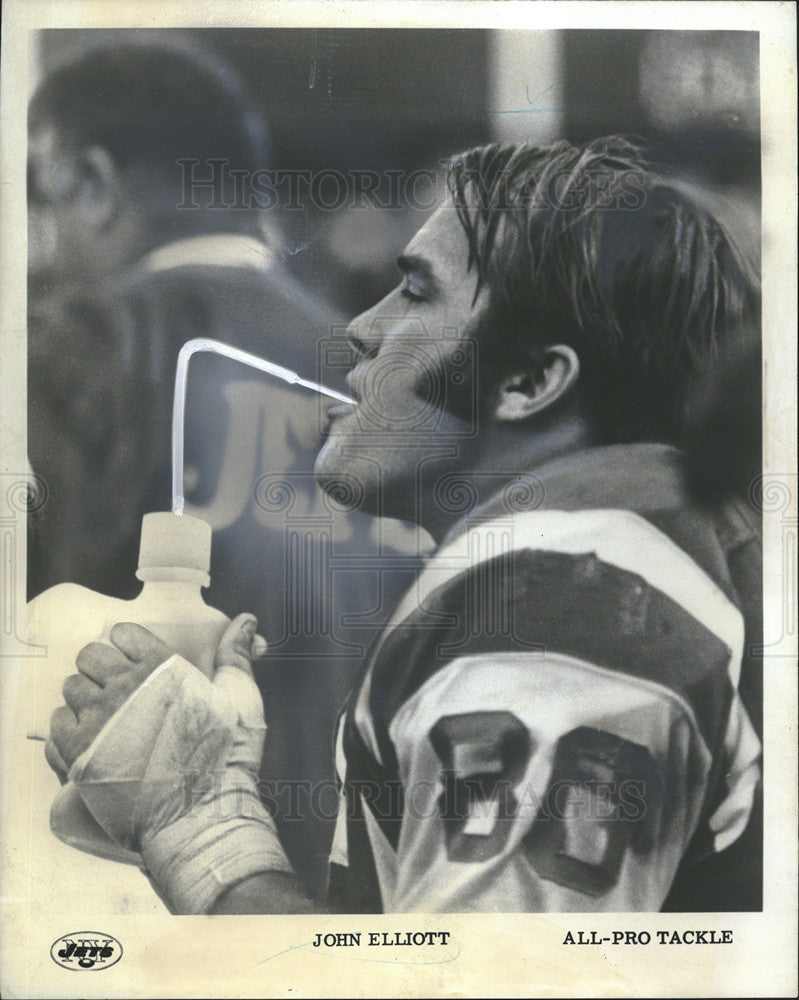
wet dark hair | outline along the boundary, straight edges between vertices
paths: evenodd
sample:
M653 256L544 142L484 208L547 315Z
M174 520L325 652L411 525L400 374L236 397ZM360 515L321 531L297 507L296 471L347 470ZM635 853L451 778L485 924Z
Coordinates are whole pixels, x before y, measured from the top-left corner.
M760 307L758 274L695 188L656 169L644 159L639 145L622 137L607 137L578 147L562 141L547 147L492 144L465 152L450 163L448 186L469 244L469 269L477 272L477 292L485 285L490 292L489 349L511 363L521 356L537 358L547 343L569 343L580 357L582 395L599 437L609 441L640 440L681 441L685 400L691 385L735 345L759 337Z
M266 123L251 103L239 76L222 60L185 42L109 44L94 48L50 73L35 93L29 107L28 120L31 131L48 124L54 126L63 145L75 151L95 144L108 152L116 164L134 182L143 201L149 193L174 208L179 203L182 172L176 161L184 159L201 161L195 172L198 177L211 176L207 160L224 160L230 170L254 171L269 166L269 136Z

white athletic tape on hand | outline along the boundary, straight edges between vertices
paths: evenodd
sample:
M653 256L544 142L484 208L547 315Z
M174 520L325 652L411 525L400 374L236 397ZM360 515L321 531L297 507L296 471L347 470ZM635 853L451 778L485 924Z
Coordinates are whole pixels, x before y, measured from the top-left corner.
M130 850L140 850L150 874L169 906L179 913L206 912L226 886L263 870L291 871L273 824L258 796L257 777L266 729L260 692L249 674L229 665L218 669L213 683L180 656L167 661L124 703L69 773L94 818L115 841Z

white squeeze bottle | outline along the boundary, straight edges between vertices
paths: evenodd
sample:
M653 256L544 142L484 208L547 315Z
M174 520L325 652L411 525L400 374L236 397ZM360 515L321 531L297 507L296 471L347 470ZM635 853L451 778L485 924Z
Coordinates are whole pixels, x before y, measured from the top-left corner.
M66 677L77 672L75 662L78 652L92 640L110 643L109 632L117 622L134 622L147 628L210 678L216 646L230 619L205 603L200 589L209 585L211 528L205 521L186 515L161 512L144 515L137 577L144 583L140 594L130 601L109 597L74 584L59 584L40 595L28 604L28 632L30 641L46 646L46 657L37 659L33 714L28 735L35 739L46 739L49 732L49 716L63 702L62 685ZM62 842L107 859L138 863L138 856L115 845L94 820L70 782L61 790L53 774L47 803L52 803L49 826ZM41 766L48 768L42 751Z
M229 619L204 603L200 589L209 584L211 528L205 521L183 514L183 430L189 359L198 351L219 354L283 380L355 406L357 401L268 361L218 341L200 338L188 341L180 351L176 371L173 422L173 512L144 515L137 577L144 583L141 593L131 601L119 600L67 582L51 588L29 603L25 641L30 646L39 646L40 655L29 655L15 663L16 686L22 706L17 712L14 743L18 757L3 788L4 794L13 804L8 835L10 867L19 861L19 872L31 872L19 896L3 898L9 908L23 911L27 927L44 926L57 911L66 925L85 926L85 901L89 899L93 916L125 914L152 915L164 912L164 906L142 874L129 865L139 863L139 856L116 846L96 823L72 784L62 786L45 759L42 741L48 739L50 714L64 703L62 686L66 677L76 672L75 659L82 648L94 640L110 643L109 632L116 622L134 622L146 627L210 677L216 647ZM109 865L105 859L130 862L126 865Z

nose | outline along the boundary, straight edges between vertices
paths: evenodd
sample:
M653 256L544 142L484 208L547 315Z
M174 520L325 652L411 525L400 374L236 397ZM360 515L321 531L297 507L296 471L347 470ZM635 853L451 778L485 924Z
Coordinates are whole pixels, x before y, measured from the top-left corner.
M356 365L363 361L370 360L377 355L380 345L380 338L376 335L376 325L375 321L377 306L374 306L353 319L348 326L346 333L348 342L354 353Z
M374 325L374 307L361 314L350 323L347 329L347 339L354 356L353 367L345 377L345 381L356 398L360 399L360 391L359 387L362 380L366 364L377 356L380 346L380 340L375 337L370 337L367 331L372 332Z
M355 334L348 334L348 340L349 344L352 349L355 356L355 365L370 359L376 355L377 351L377 347L368 345Z
M55 255L56 243L56 236L55 227L51 220L46 217L45 213L32 208L28 213L28 268L31 273L38 273L46 270L52 263Z

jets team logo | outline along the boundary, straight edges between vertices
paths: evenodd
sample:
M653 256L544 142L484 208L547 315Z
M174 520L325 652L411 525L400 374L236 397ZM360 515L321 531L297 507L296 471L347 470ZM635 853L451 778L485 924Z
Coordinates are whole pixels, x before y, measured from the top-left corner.
M50 954L54 962L63 968L78 971L99 971L109 968L118 962L122 956L123 950L119 941L109 935L93 931L82 931L62 936L51 945Z

